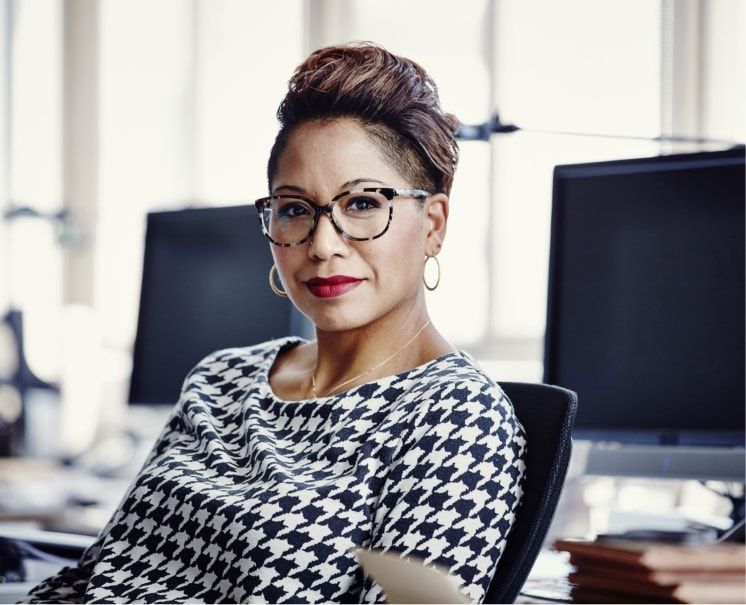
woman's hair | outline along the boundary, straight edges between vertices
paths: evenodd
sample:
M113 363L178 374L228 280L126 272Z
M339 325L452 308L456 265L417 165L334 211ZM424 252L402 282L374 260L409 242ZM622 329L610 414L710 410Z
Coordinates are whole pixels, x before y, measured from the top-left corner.
M373 43L360 42L325 48L315 51L298 67L290 79L288 91L277 112L281 127L272 148L268 164L268 178L270 189L280 156L293 130L302 123L340 118L350 118L358 121L392 166L416 187L449 195L458 158L458 148L455 138L459 123L456 117L441 110L436 85L423 68L413 61L393 54Z

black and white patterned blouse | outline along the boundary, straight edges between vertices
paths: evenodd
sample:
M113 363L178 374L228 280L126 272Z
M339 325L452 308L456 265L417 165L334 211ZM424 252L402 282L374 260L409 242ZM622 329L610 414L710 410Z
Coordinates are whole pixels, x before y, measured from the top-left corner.
M379 586L362 575L353 550L362 546L394 551L446 566L463 582L463 590L474 602L483 599L520 502L526 441L509 400L464 351L451 352L413 369L317 400L283 401L272 392L267 375L280 349L302 342L296 338L285 338L254 347L221 350L205 358L186 378L179 402L141 471L128 490L115 514L75 568L67 568L33 589L26 602L282 602L377 602L385 599Z

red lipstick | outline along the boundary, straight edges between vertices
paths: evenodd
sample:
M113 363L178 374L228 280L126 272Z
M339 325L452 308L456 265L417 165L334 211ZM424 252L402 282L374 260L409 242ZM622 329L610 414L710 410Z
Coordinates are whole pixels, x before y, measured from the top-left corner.
M337 275L325 278L318 277L308 280L306 284L310 292L315 296L321 298L328 298L340 296L353 289L359 285L362 281L361 279L342 275Z

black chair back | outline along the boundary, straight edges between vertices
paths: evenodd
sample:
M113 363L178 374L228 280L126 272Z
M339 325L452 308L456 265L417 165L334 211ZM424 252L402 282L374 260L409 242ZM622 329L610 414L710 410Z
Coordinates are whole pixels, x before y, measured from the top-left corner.
M513 404L517 416L525 429L527 438L526 467L523 497L505 547L485 597L485 603L510 603L514 602L535 562L550 526L563 485L569 462L571 447L571 432L577 408L577 394L566 389L550 385L510 382L501 382L500 386Z

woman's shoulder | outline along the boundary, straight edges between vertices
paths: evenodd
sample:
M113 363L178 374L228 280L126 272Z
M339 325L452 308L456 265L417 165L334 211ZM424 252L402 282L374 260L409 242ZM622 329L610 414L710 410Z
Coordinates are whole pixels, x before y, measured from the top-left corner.
M426 444L428 448L438 448L452 452L461 452L472 447L494 449L515 448L515 458L521 457L526 444L525 431L516 415L511 402L498 383L484 371L470 354L464 351L454 351L443 356L426 365L421 373L415 374L405 397L405 403L399 410L403 452L409 452Z
M402 411L408 416L411 424L417 426L431 426L453 423L460 425L477 424L487 426L518 424L512 404L498 383L484 371L470 354L462 350L458 350L439 357L411 374L406 381L405 407Z
M508 400L498 383L483 370L476 360L468 352L461 350L456 350L441 356L425 365L420 372L416 372L413 376L411 392L426 396L429 401L440 401L445 399L464 403L472 401L490 407L497 401Z
M262 368L275 357L278 351L284 347L299 342L304 342L300 337L288 336L267 341L250 346L226 348L214 351L203 358L193 367L187 376L185 384L197 376L217 378L223 376L227 379L249 375Z

